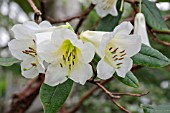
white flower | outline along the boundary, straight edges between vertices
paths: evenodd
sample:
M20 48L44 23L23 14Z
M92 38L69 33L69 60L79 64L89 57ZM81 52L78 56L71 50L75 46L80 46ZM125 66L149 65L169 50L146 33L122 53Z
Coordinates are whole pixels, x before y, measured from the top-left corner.
M95 51L93 46L91 43L87 43L83 44L82 40L78 40L77 36L72 30L65 28L59 28L61 29L57 29L53 32L49 32L48 34L44 33L41 33L37 34L37 37L51 37L51 41L45 41L39 44L37 51L38 53L49 65L47 69L45 79L45 83L51 86L55 86L65 81L69 78L76 82L77 82L83 85L92 75L92 68L88 63L93 59Z
M117 12L116 5L118 0L91 0L93 4L96 4L95 8L96 10L99 15L99 16L104 17L109 14L114 15L112 16L117 16L118 14L118 10Z
M37 39L35 35L37 33L54 30L55 27L52 27L50 23L46 21L41 22L39 25L34 22L29 21L23 24L18 24L13 27L12 30L16 39L11 40L8 44L10 50L12 55L18 59L23 61L21 64L22 75L27 78L33 78L39 74L40 73L44 73L45 70L43 64L43 60L38 57L36 49L37 48L37 44L41 42L42 41L47 40L47 38L41 38Z
M146 45L151 47L151 45L150 45L147 32L146 27L145 17L144 17L143 13L137 13L135 17L134 24L134 34L137 34L141 36L142 42L143 43Z
M115 28L113 32L105 32L91 31L87 31L83 32L80 36L81 39L86 42L88 41L93 43L96 48L96 51L97 53L101 58L97 66L97 69L98 77L102 79L107 79L111 77L114 73L116 71L118 75L119 76L124 78L127 72L129 72L132 67L132 59L129 57L131 57L140 51L141 45L141 41L140 36L133 34L135 35L129 35L133 28L132 24L129 22L123 22ZM100 41L100 46L99 44Z

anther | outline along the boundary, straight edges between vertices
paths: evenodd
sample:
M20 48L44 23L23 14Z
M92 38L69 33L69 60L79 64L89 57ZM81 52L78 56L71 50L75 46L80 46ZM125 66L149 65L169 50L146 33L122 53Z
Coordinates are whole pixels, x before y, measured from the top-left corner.
M117 63L119 64L115 64L117 65L121 65L123 63Z
M115 55L111 58L114 58L118 55Z
M35 40L32 41L35 43Z
M32 66L37 66L36 63L31 63Z
M71 64L69 64L69 68L71 71Z
M63 63L60 63L61 69L63 67L62 64Z
M114 61L118 60L118 59L117 57Z
M111 52L112 54L117 53L115 52L119 49L117 47L115 50Z
M111 50L113 48L111 47L108 49Z
M72 65L74 65L74 61L72 61Z
M120 56L121 57L122 57L126 55L126 53L125 53Z
M121 60L125 58L120 58L117 60Z
M124 50L119 53L124 53L126 51Z
M65 58L63 54L63 59L65 62Z

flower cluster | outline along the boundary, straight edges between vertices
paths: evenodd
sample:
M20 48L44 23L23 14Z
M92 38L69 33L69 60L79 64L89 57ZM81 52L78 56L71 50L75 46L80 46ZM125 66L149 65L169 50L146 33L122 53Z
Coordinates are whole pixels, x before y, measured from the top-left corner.
M109 79L116 71L119 76L124 78L127 72L129 72L132 67L133 63L131 57L139 52L141 45L141 41L140 36L134 34L130 36L130 33L133 28L132 24L129 22L124 22L119 25L115 28L113 32L87 31L82 32L79 36L77 35L69 24L63 25L57 27L53 26L47 21L42 21L39 25L34 22L28 22L21 24L15 25L12 29L15 39L14 39L8 43L9 48L13 56L17 58L22 61L21 65L22 75L28 78L33 78L40 73L45 73L45 83L51 86L55 86L67 80L68 78L74 81L83 85L93 74L92 68L90 64L89 64L93 59L95 52L99 55L101 59L98 63L97 68L97 74L99 78L104 79ZM109 7L108 5L104 7Z

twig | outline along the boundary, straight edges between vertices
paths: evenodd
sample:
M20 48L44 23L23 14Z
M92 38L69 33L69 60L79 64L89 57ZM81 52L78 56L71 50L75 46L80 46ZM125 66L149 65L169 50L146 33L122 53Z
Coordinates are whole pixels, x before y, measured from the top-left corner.
M40 87L44 80L44 74L40 74L37 78L30 80L25 86L25 87L20 93L16 94L13 95L11 106L9 107L8 108L5 113L24 113L30 106L34 100L37 96L39 92Z
M94 67L92 62L90 62L90 64L92 67L93 72L94 76L92 77L92 81L94 81L94 80L97 76L97 72L95 68L96 67Z
M51 22L51 24L60 23L64 23L72 20L78 18L85 18L91 11L92 9L93 11L94 6L92 3L84 12L80 14L67 19L61 20L56 20L50 17L43 15L45 19Z
M121 96L130 96L139 97L149 94L149 92L144 93L140 94L136 94L128 93L120 93L114 92L111 94Z
M112 102L117 106L123 111L127 113L132 113L130 112L118 103L113 99L112 98Z
M33 1L34 0L28 0L28 2L32 8L34 12L34 19L36 23L40 23L38 22L40 15L41 17L41 13L42 14L40 10L38 10L38 9L35 5Z
M152 29L151 32L162 34L170 34L170 32L168 31L160 31Z
M75 113L80 107L85 100L91 96L93 92L97 90L99 87L97 86L93 86L93 87L83 94L83 95L76 104L76 106L75 104L73 108L71 108L64 113ZM109 80L105 80L100 83L100 84L104 84L109 82L111 79L107 79Z

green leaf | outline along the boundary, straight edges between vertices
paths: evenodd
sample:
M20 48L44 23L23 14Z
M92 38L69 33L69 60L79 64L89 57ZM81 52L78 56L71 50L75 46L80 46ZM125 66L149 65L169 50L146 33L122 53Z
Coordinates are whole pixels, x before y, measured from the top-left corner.
M150 105L142 105L144 113L170 113L170 105L160 105L156 106Z
M16 63L22 62L21 61L15 58L0 58L0 65L3 66L10 66Z
M54 113L60 109L60 108L64 103L69 95L70 92L72 88L73 82L72 80L68 79L67 81L54 87L52 87L48 85L44 84L41 86L40 93L40 98L43 105L44 111L46 113Z
M99 31L113 31L114 28L118 25L119 21L121 18L122 12L119 11L121 4L121 0L118 0L117 5L118 12L118 16L107 15L107 16L101 19L101 21L100 21L98 26L96 30Z
M139 87L139 83L138 80L130 70L126 75L125 78L119 77L119 76L115 74L115 76L113 77L115 77L120 81L126 85L131 87L138 88Z
M154 49L143 44L142 45L141 49L139 53L132 57L134 64L146 66L151 67L156 67L154 68L158 67L162 67L166 66L170 64L170 60L165 56L157 50Z
M158 9L155 4L156 3L153 3L147 0L142 0L142 11L145 16L147 24L154 29L160 31L169 31L170 33L170 31L167 26L165 22L164 22L160 13Z

